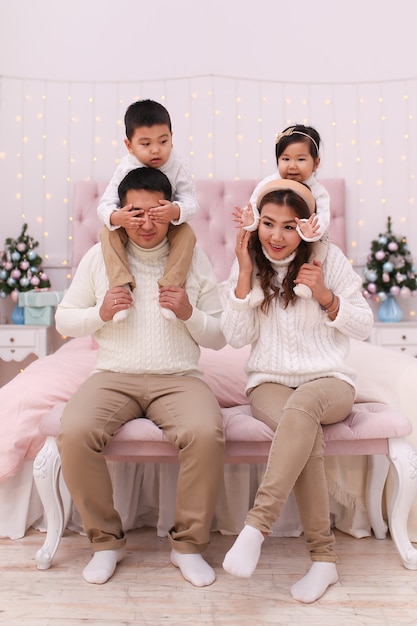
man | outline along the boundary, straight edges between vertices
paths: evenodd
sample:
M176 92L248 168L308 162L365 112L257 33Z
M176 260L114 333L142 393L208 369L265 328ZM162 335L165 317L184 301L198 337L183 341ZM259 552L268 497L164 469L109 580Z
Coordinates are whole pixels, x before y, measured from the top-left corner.
M150 220L149 210L162 200L171 198L171 186L165 174L156 169L138 168L128 173L119 185L120 206L132 205L132 218L126 230L128 236L127 251L130 266L135 275L137 286L133 293L121 287L109 288L100 244L93 246L82 259L73 280L55 314L58 332L75 337L93 333L98 343L98 355L95 371L70 400L64 412L58 441L64 477L91 543L93 557L82 573L88 583L103 584L110 578L124 555L126 541L119 515L113 506L112 487L102 450L116 430L129 420L145 416L159 426L179 450L179 473L176 500L175 524L170 532L171 562L178 567L186 580L199 587L211 584L215 579L214 571L201 555L209 541L211 524L223 471L224 440L220 407L198 370L199 345L219 350L226 344L220 328L221 307L214 272L206 256L196 247L185 287L158 287L157 279L163 274L169 251L167 236L168 224ZM179 319L170 323L159 314L159 306L171 309ZM119 324L111 323L115 313L128 308L131 313Z

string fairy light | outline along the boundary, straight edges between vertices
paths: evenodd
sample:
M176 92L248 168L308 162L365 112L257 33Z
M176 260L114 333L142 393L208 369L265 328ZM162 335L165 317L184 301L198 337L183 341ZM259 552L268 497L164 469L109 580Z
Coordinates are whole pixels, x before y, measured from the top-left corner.
M175 123L175 144L181 146L181 156L188 162L194 178L260 178L271 173L276 166L272 147L274 134L291 123L300 121L316 126L322 136L326 152L320 166L320 178L342 177L346 180L347 222L351 240L349 253L355 266L363 263L376 228L388 211L395 221L403 220L407 226L410 249L417 256L417 218L414 214L417 189L415 143L416 122L412 114L417 108L417 76L400 81L336 82L281 81L211 74L157 79L144 82L130 81L51 81L0 76L2 107L0 111L0 166L6 174L1 201L17 209L10 216L15 223L40 216L45 225L44 257L66 273L70 262L72 218L59 222L52 218L52 212L63 209L70 216L74 179L107 180L122 154L124 134L123 117L127 105L137 99L148 97L160 100L168 109ZM63 112L60 159L50 158L56 148L56 124L53 110ZM36 109L36 95L40 92L46 94L41 110ZM43 186L31 185L32 177L41 171ZM32 154L41 155L40 163L33 163ZM392 175L390 163L395 163L396 174ZM393 115L391 102L399 103ZM60 245L63 229L66 245ZM397 143L388 141L394 134ZM53 93L54 106L47 106L52 100ZM36 131L42 124L42 134Z

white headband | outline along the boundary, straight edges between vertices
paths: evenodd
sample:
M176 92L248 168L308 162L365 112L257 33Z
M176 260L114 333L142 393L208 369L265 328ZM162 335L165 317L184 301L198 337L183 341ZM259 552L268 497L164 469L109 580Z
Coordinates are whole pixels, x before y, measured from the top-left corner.
M276 144L278 144L280 140L284 137L290 136L293 134L297 134L302 135L310 139L316 148L317 152L318 155L319 151L319 148L317 142L309 135L308 134L293 128L290 128L285 131L277 134L276 137Z

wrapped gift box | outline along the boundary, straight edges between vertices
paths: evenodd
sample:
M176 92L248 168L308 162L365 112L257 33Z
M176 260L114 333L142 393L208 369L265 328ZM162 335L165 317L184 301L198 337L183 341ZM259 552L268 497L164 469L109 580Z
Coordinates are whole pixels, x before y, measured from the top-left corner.
M19 294L18 305L24 307L24 321L25 325L31 325L48 326L53 323L55 306L63 299L64 291L38 290L32 290Z

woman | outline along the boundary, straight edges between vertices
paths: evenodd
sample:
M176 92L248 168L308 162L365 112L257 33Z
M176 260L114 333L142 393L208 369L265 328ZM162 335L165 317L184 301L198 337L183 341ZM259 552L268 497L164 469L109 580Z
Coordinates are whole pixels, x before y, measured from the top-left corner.
M343 421L351 411L355 396L354 372L345 364L349 348L349 337L366 340L373 322L373 315L361 292L361 280L338 247L331 243L324 263L308 263L311 244L302 240L296 231L300 220L309 220L313 228L316 224L315 201L309 189L304 184L290 180L274 180L261 189L257 201L260 217L258 230L252 233L239 229L236 247L236 260L227 286L222 328L228 342L236 348L251 343L251 351L247 364L248 380L246 389L253 415L271 427L275 432L264 477L258 489L253 507L248 513L244 527L224 559L223 568L236 576L249 577L256 568L264 538L268 535L292 489L296 497L307 545L313 562L308 574L291 588L292 597L301 602L313 602L322 596L328 587L338 581L334 548L335 539L331 530L327 486L324 466L322 425ZM300 299L294 293L294 285L306 284L312 291L312 299Z

